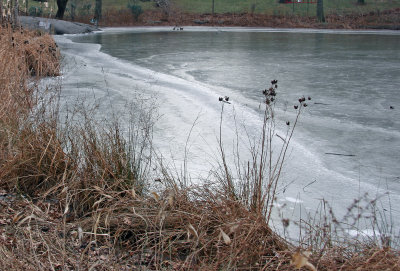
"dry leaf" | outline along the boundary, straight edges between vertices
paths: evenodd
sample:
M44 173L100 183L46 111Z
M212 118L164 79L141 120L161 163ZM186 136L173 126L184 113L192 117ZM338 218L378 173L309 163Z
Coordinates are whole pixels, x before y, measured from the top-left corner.
M300 252L302 251L298 251L292 255L292 259L291 264L295 266L296 269L299 269L303 267L307 267L309 270L313 271L317 271L313 264L311 264L308 260L311 253L310 251Z
M103 194L101 195L109 199L115 199L113 197L107 194Z
M92 207L93 208L97 205L101 203L105 198L101 198L101 199L95 202Z
M230 233L232 233L236 232L236 231L239 227L241 225L237 224L235 224L231 226L230 229Z
M79 225L78 230L78 238L80 242L82 241L83 237L83 231L81 227Z
M66 186L62 189L61 194L63 194L68 191L68 186Z
M156 200L157 201L161 200L160 199L159 195L155 192L151 192L151 193Z
M131 192L132 197L135 198L136 198L136 193L134 187L132 187Z
M225 244L228 245L232 244L231 243L231 240L229 236L220 228L220 232Z
M19 222L17 226L20 227L24 222L28 220L37 219L37 218L34 214L30 214L32 215L26 217Z
M78 232L76 231L71 231L70 236L71 234L72 239L76 239L78 236Z
M100 187L96 186L93 186L94 189L100 192L104 192L103 191Z
M67 204L64 211L63 215L65 216L69 211L69 207L68 204Z
M199 237L198 238L198 234L195 228L190 224L187 226L188 230L188 237L190 237L190 233L191 234L196 237L196 241Z
M171 206L169 207L173 207L174 203L174 199L173 195L170 195L168 198L168 204Z
M18 222L23 216L23 212L20 212L18 213L14 216L12 220L14 224L15 223Z

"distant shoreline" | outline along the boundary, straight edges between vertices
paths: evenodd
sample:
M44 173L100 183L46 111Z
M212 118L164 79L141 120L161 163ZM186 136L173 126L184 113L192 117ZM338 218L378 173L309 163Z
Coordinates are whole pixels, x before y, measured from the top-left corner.
M72 22L68 21L49 18L38 17L26 16L19 16L19 21L22 26L28 29L33 30L41 30L48 33L53 34L59 35L68 34L82 34L100 30L100 29L92 25L76 22Z
M344 16L332 15L326 15L326 22L319 22L315 17L295 16L286 16L244 13L238 14L227 13L221 14L198 14L186 13L172 14L168 16L162 13L152 10L145 11L137 21L128 16L105 16L101 22L99 28L118 27L138 27L161 26L196 26L219 27L238 27L261 28L286 29L310 29L351 30L391 30L396 31L400 30L400 21L392 19L400 16L400 8L381 12L380 14L372 13L361 15L348 15ZM91 16L80 17L74 22L49 18L34 17L28 16L20 16L21 25L29 29L40 29L46 32L59 35L68 34L83 34L101 30L90 23Z
M115 16L105 17L100 23L101 27L130 26L203 26L230 27L234 26L241 27L259 27L282 28L302 28L325 29L374 29L379 30L383 29L390 30L400 30L400 20L396 20L400 15L400 8L384 11L378 14L373 12L362 15L353 14L340 16L330 14L325 16L326 22L319 22L315 16L294 16L274 15L243 13L235 14L231 13L213 14L196 14L180 12L175 13L168 16L159 12L150 10L144 12L137 21ZM78 18L83 22L89 22L89 18Z
M387 29L334 29L312 28L283 28L261 27L232 26L203 26L181 25L182 31L199 32L220 32L218 31L227 32L274 32L297 33L315 33L338 34L380 34L384 35L387 34L400 35L400 31ZM134 31L146 31L151 29L153 31L173 31L174 26L167 25L159 26L154 25L146 26L140 26L138 25L134 26L122 26L102 27L99 32L114 33Z

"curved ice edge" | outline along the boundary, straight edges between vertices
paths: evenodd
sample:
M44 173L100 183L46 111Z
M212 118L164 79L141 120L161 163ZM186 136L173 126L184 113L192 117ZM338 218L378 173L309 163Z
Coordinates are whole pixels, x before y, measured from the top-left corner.
M62 37L62 36L66 37L70 37L85 36L97 34L105 32L103 29L98 29L100 30L96 30L91 32L83 33L69 34L57 35L53 35L54 39L56 37Z
M145 77L142 75L149 75L152 77L157 77L157 81L161 80L163 81L173 83L168 87L180 85L182 87L189 86L193 87L194 82L193 82L171 75L153 71L147 68L142 67L107 54L100 51L101 47L100 44L85 43L82 45L86 46L94 52L91 58L96 54L100 57L95 59L102 59L105 61L111 61L116 66L128 68L129 72L137 73L138 77ZM308 157L308 159L312 160L315 166L321 168L321 170L332 176L333 176L342 183L353 184L354 186L358 186L358 180L346 176L336 171L331 170L323 166L319 156L310 152L305 146L295 140L292 140L292 148L300 148L303 155ZM217 99L218 95L223 95L211 90L213 90L212 86L208 86L202 82L198 82L194 84L197 89L210 99ZM55 38L61 42L77 44L82 44L80 43L74 42L67 36L58 36ZM376 189L376 185L365 183L364 188L373 191ZM87 55L80 55L81 58L86 58L88 63L94 60L89 59ZM253 115L257 112L250 111L245 113L248 115ZM246 107L243 105L237 104L237 108ZM69 35L73 37L77 35ZM248 118L251 119L255 120L255 118ZM120 70L126 70L125 68Z

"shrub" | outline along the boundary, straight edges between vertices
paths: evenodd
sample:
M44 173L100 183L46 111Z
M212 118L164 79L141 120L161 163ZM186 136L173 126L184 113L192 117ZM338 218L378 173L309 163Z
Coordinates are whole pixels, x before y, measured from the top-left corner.
M30 7L28 12L29 16L42 16L43 12L41 7Z
M143 11L142 7L134 2L133 4L129 3L128 5L128 9L129 8L131 12L134 17L135 21L138 21L139 16L143 13Z

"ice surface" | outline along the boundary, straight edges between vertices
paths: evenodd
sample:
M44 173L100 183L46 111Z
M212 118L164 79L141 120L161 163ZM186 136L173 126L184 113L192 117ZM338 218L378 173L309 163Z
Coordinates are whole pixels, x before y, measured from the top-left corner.
M279 197L303 212L316 209L322 199L327 200L339 217L343 216L356 197L378 198L388 210L389 202L400 201L400 112L399 81L400 45L399 33L391 31L357 31L250 29L228 28L218 29L185 27L184 31L177 33L168 28L129 28L107 29L101 34L73 37L56 37L65 58L63 97L72 103L76 99L92 99L104 105L104 118L117 111L139 94L157 104L161 118L157 123L154 141L165 160L181 172L183 159L187 157L189 173L193 180L200 181L208 176L209 170L217 165L219 128L222 107L217 97L228 95L233 104L224 104L222 132L228 159L234 169L233 151L237 128L242 146L242 159L249 158L246 148L247 137L259 134L262 122L260 91L268 86L271 79L279 79L277 113L277 133L282 136L286 133L285 120L293 122L295 115L293 105L300 95L311 96L310 106L302 116L289 151L283 172ZM391 206L392 218L397 226L400 221L399 206ZM282 141L278 138L274 138L278 150Z

